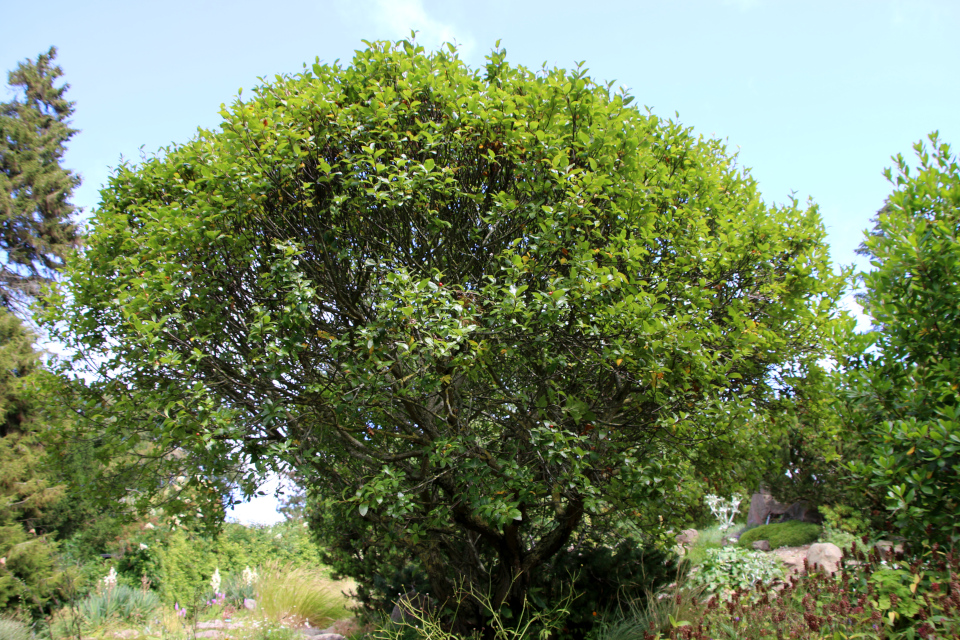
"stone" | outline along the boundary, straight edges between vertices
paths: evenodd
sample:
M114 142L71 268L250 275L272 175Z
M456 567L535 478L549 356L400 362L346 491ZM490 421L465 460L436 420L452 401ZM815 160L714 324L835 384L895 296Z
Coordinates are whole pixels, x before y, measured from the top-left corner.
M255 600L246 597L243 601L243 607L247 610L252 611L256 609L257 604Z
M335 633L326 633L314 636L313 635L313 640L346 640L345 636Z
M751 497L751 503L747 521L747 525L762 525L767 524L774 516L778 517L788 510L789 506L778 502L767 490L761 487L760 491Z
M761 551L767 552L771 551L769 542L766 540L757 540L752 543L753 549Z
M138 637L141 633L139 631L132 629L125 629L118 631L114 632L113 636L122 640L127 640Z
M876 542L876 547L881 554L883 558L887 558L891 551L895 554L903 554L903 545L899 543L895 544L893 542L881 540Z
M843 554L840 548L831 543L818 543L810 546L806 556L807 562L811 570L818 568L828 573L835 573L839 568L839 564Z
M683 547L690 547L696 543L699 537L699 532L695 529L686 529L676 536L677 544Z
M794 520L802 522L817 524L822 524L823 520L822 516L816 508L811 506L805 502L795 502L788 507L781 516L780 520L785 521Z
M323 633L331 634L332 633L341 635L347 637L357 635L361 629L361 625L359 619L355 617L338 620L328 627L320 632Z

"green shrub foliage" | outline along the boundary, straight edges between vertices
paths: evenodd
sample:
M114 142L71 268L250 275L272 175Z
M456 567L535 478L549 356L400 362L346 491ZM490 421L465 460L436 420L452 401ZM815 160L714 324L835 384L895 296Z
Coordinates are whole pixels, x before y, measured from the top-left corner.
M871 489L886 502L891 519L905 537L954 545L960 533L960 279L960 165L948 146L932 134L929 149L920 142L915 147L920 166L914 171L903 157L897 156L896 175L888 169L887 176L895 187L860 250L871 259L873 270L863 274L863 306L875 323L868 351L850 363L848 379L849 418L870 445L853 467Z
M757 583L768 584L784 578L784 573L777 560L762 552L745 550L734 546L730 546L719 549L708 549L704 560L698 567L692 578L692 583L703 587L709 592L728 598L731 591L748 590Z
M375 538L391 567L419 561L438 601L453 603L461 590L488 597L493 607L521 608L541 569L587 522L649 530L678 523L701 496L700 478L713 477L731 485L757 479L777 427L766 419L767 402L792 395L791 379L817 367L841 282L832 272L816 207L761 203L755 184L719 142L630 106L632 98L591 80L583 69L534 71L510 65L497 49L480 72L464 66L452 47L428 54L413 42L371 44L347 66L314 64L295 77L279 77L222 110L222 125L141 164L120 166L102 195L85 251L71 267L69 282L47 307L53 333L87 362L101 363L96 380L80 390L86 418L115 460L129 450L150 452L136 457L143 505L181 469L197 495L217 499L213 478L238 477L249 491L266 469L295 469L342 528ZM455 606L457 630L480 624L480 599Z
M544 572L545 579L531 590L531 598L535 604L545 607L548 602L561 602L567 596L573 596L566 606L567 614L564 624L571 638L581 637L590 631L606 613L629 602L643 602L649 594L654 593L688 569L687 563L678 561L675 554L643 545L634 539L626 538L616 544L608 545L598 541L558 553Z
M750 548L753 542L760 540L768 540L771 549L789 546L801 546L815 542L820 535L821 529L819 525L797 521L788 521L781 523L774 523L753 528L743 533L739 538L738 543L740 547Z

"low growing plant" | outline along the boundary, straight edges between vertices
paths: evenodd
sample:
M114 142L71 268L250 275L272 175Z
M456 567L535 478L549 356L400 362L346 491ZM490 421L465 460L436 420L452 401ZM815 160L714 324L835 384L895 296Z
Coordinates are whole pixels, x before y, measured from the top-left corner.
M0 640L31 640L32 634L29 626L23 622L13 617L4 616L0 616Z
M719 549L711 549L707 551L705 560L691 577L692 585L702 586L708 593L725 597L732 591L749 589L756 583L769 584L784 578L783 571L775 559L761 552L752 552L733 546L729 546Z
M741 547L750 548L754 541L767 540L771 549L800 546L813 543L818 539L821 529L819 525L797 521L789 521L781 523L777 523L759 526L742 533L737 544Z
M707 551L711 549L718 549L722 547L722 541L724 537L724 532L720 529L719 524L715 526L701 530L696 541L684 554L684 559L694 566L700 565L706 558Z
M603 640L655 640L667 638L689 640L770 640L788 638L807 640L907 640L953 638L960 637L960 558L951 554L942 554L935 548L924 557L908 560L902 555L873 549L866 554L854 545L849 556L856 562L842 562L838 572L829 576L819 572L793 576L787 583L778 585L758 584L746 589L735 589L727 600L716 598L692 600L681 618L671 615L668 625L643 629L637 614L609 627L629 632L612 635L603 631L598 637Z
M283 622L296 626L307 623L315 627L321 627L334 621L352 615L347 607L348 601L341 591L342 586L326 577L319 569L311 567L296 567L289 565L271 565L261 570L256 589L258 607L269 619L278 623Z

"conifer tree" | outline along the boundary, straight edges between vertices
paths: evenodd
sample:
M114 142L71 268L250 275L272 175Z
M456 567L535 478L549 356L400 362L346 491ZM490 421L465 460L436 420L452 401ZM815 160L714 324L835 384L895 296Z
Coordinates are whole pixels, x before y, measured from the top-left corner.
M64 97L70 85L54 86L63 71L53 64L57 49L52 46L47 53L40 54L36 60L22 62L8 77L9 84L16 92L14 99L0 105L0 249L5 254L0 263L0 304L9 309L18 309L25 300L37 293L39 284L52 278L62 265L67 253L78 244L78 229L73 218L77 210L69 201L81 178L60 165L65 149L65 144L77 131L68 125L75 105Z

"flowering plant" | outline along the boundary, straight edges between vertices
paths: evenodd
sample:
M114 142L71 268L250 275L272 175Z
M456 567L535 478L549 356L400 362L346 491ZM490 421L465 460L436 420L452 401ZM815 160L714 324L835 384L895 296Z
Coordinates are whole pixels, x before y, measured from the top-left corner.
M117 573L114 567L111 567L107 575L100 580L100 585L108 591L112 590L117 584Z
M741 495L735 494L728 500L712 494L705 496L705 500L712 513L719 521L721 531L726 531L733 525L733 521L739 510L739 506L743 499Z
M242 572L241 576L244 583L248 587L253 585L257 580L259 578L257 570L251 570L248 565Z

